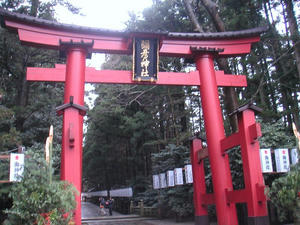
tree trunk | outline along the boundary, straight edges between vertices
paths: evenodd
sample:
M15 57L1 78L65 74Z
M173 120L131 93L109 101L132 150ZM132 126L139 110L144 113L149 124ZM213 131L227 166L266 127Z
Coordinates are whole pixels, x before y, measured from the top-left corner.
M223 90L224 90L224 94L225 108L228 114L232 112L237 108L238 108L238 99L235 90L235 88L231 87L224 87ZM231 74L230 68L229 68L227 60L223 58L220 58L216 60L218 64L220 69L225 71L224 72L227 74ZM229 118L230 125L233 133L238 131L238 126L237 115L235 114Z
M297 130L300 130L300 115L299 111L300 112L298 104L297 96L297 92L295 90L294 94L293 99L294 97L293 106L293 119L296 126Z
M170 92L170 88L168 86L168 97L170 101L171 116L172 120L173 134L172 138L175 137L176 143L176 145L179 145L179 135L176 124L176 120L175 116L174 105L173 98Z
M217 31L220 32L224 32L225 30L225 25L220 16L219 15L218 9L218 5L214 2L210 0L201 0L202 4L205 8L211 17Z
M195 27L195 31L200 32L200 33L204 31L203 30L199 23L198 22L196 17L191 6L191 0L183 0L184 3L190 19L194 25Z
M205 8L211 17L215 26L217 31L220 32L224 32L225 30L225 26L218 12L218 8L217 4L210 0L201 0L202 4ZM229 113L235 110L238 106L238 101L237 96L235 92L235 88L231 87L224 87L224 91L225 99L224 97L225 106L227 113ZM231 74L231 72L226 59L221 58L217 60L218 65L221 70L224 70L225 73ZM233 116L229 118L229 119L232 132L236 132L238 129L238 124L236 115ZM184 2L185 4L190 18L196 18L193 11L191 9L190 2L189 0L185 0ZM192 20L193 25L197 28L197 27L201 27L198 21L196 20Z
M39 5L40 5L40 1L38 0L32 0L31 3L32 1L31 5L30 16L37 17Z
M296 17L294 12L293 1L291 0L284 0L286 6L286 10L288 22L289 24L289 30L291 34L291 38L294 45L294 52L295 52L294 56L295 56L298 73L298 77L300 82L300 37L299 33L298 28Z

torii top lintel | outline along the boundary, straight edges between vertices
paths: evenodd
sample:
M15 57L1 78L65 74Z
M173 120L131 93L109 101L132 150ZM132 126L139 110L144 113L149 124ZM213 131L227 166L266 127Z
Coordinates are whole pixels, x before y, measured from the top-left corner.
M132 54L132 40L134 36L154 37L158 38L160 42L160 48L159 53L162 56L189 57L193 56L192 48L223 49L217 54L220 56L230 56L246 54L250 52L251 44L259 41L261 33L265 32L267 28L263 27L239 31L211 33L186 33L164 32L153 33L141 32L125 32L70 25L60 23L36 18L21 14L9 12L0 8L0 13L2 25L17 32L21 42L34 46L38 46L46 48L56 49L60 49L60 43L69 41L78 42L83 42L88 43L93 41L92 52L107 53L128 54Z

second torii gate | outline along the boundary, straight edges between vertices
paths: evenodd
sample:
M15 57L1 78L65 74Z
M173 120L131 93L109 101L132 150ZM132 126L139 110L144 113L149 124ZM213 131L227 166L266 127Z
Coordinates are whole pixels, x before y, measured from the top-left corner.
M61 172L61 179L66 180L73 184L81 194L83 119L86 109L84 105L84 82L96 83L129 84L182 85L188 85L199 86L201 96L208 147L208 155L211 167L214 192L212 196L204 194L201 182L201 163L193 163L194 174L200 173L199 179L194 179L195 211L196 224L209 225L205 205L210 204L216 204L218 225L238 225L235 205L234 194L241 194L232 191L232 182L228 157L225 153L227 147L234 146L235 142L242 144L249 145L249 135L255 136L255 132L248 133L240 130L239 134L226 138L219 99L218 86L225 86L242 87L246 86L246 76L226 75L221 71L214 71L214 58L234 56L250 53L251 43L259 41L260 34L265 31L265 27L235 32L206 33L137 33L110 31L63 24L39 19L5 11L0 9L0 14L3 18L4 26L17 32L22 43L34 46L59 50L65 54L67 59L66 65L58 65L54 68L27 68L27 81L42 81L65 82L65 88L64 105L57 107L59 115L63 114L63 126ZM144 80L140 78L133 79L133 71L118 71L110 70L98 71L92 68L86 68L85 59L89 53L94 52L113 54L132 54L136 38L147 40L154 39L158 41L158 55L164 56L190 58L195 60L197 70L189 73L158 72L154 78ZM245 156L245 161L249 168L244 172L249 186L246 192L241 193L248 195L247 201L240 200L248 203L248 219L249 225L268 225L266 201L262 192L264 185L260 165L253 168L253 162L258 159L258 141L252 138L250 142L252 153ZM81 203L80 196L76 196L77 206L74 216L76 225L81 225ZM195 142L192 146L192 153L201 150L201 144ZM252 169L256 170L257 179L252 175L247 174ZM250 130L255 129L252 124Z

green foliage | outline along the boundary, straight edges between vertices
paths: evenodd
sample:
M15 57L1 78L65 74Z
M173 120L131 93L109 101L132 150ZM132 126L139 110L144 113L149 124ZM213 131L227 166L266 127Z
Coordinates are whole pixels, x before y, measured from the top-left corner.
M168 170L172 170L177 167L184 167L185 164L189 164L190 162L190 151L187 147L183 146L177 146L173 144L169 144L166 148L162 150L158 153L153 153L152 156L152 164L153 164L152 168L152 172L155 174L167 171Z
M299 195L300 191L300 167L299 163L294 167L292 167L291 171L282 177L275 180L272 185L268 192L269 197L272 203L276 206L280 221L284 221L287 217L291 211L294 219L294 223L300 224L300 199Z
M21 182L17 183L14 183L10 192L10 196L13 200L13 205L11 209L5 210L9 217L4 224L8 225L13 224L17 225L19 224L30 225L35 223L40 224L44 224L44 214L49 214L51 223L58 225L68 224L72 216L72 212L75 208L76 204L75 199L75 194L78 194L73 186L65 182L56 180L50 181L48 171L50 169L40 152L31 151L25 155L27 156L25 163L24 170L24 175Z
M276 120L278 121L272 123L266 122L262 122L261 125L262 133L262 137L259 139L261 148L270 148L274 149L279 148L294 148L295 144L295 138L292 133L292 130L288 130L285 126L283 122L279 120Z
M21 142L20 134L16 129L14 126L15 118L15 116L14 111L4 106L0 105L0 152L9 150L14 149L17 145L17 144Z
M132 14L130 19L127 23L127 27L130 31L137 30L141 31L154 32L162 31L185 32L192 32L193 28L183 6L183 2L180 0L160 0L158 1L153 1L153 6L143 10L143 18L139 18Z
M138 194L135 198L137 201L142 199L146 205L157 207L166 215L163 216L171 216L175 215L179 217L184 217L191 216L193 212L193 190L192 185L185 185L162 189L157 190L153 190L152 185L149 185L147 190L143 193ZM187 147L170 144L164 149L157 153L152 153L152 168L153 174L156 174L164 172L168 170L172 170L177 167L179 168L190 162L189 150ZM151 180L151 176L147 179Z
M183 217L191 216L193 213L193 208L194 210L193 203L193 189L191 185L184 185L186 186L181 186L173 188L171 188L167 190L161 203L162 204L167 203L167 205L170 211L171 211L170 215L174 214Z

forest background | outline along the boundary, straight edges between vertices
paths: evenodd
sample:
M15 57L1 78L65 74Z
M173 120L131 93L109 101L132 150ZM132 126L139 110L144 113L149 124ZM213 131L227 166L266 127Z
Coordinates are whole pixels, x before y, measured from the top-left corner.
M166 211L171 214L175 212L183 216L192 214L192 185L187 185L157 192L152 189L152 175L182 166L189 161L189 142L191 137L197 136L205 140L205 132L199 91L197 87L102 85L95 85L94 93L98 96L95 100L94 107L89 109L86 119L86 131L84 141L83 172L83 190L102 190L129 186L133 186L136 199L143 198L148 205L166 205ZM219 88L226 134L237 131L236 118L227 116L236 108L251 101L264 110L257 116L262 125L263 136L260 140L260 147L265 148L295 147L295 143L292 131L293 121L299 130L300 68L299 19L299 2L291 0L253 0L249 1L227 0L153 0L153 5L143 11L142 17L131 13L130 20L126 23L128 31L139 31L156 32L160 31L181 32L217 32L239 30L263 26L268 26L269 30L263 34L259 43L253 45L250 55L219 60L215 62L216 69L224 70L228 74L247 74L248 87L244 88ZM21 46L17 36L0 27L0 155L20 146L35 148L45 142L50 124L54 124L56 148L60 149L62 124L61 118L56 116L55 107L62 104L64 88L62 83L40 82L26 82L26 67L53 67L55 63L64 63L64 59L59 58L59 53L54 51ZM12 11L50 20L55 20L55 6L62 5L75 14L81 11L70 2L59 0L44 1L32 0L1 0L0 7ZM178 58L160 57L159 71L168 71L181 72L195 69L194 63ZM101 68L109 69L132 70L132 56L106 55L106 61ZM235 187L243 186L239 151L232 151L230 155L232 172ZM0 184L0 209L8 208L12 200L7 196L12 184ZM7 179L8 165L0 161L0 179ZM275 176L265 176L266 183L270 185ZM207 185L211 188L209 171L207 177ZM56 173L59 174L59 163L56 163ZM55 157L59 158L59 150Z

